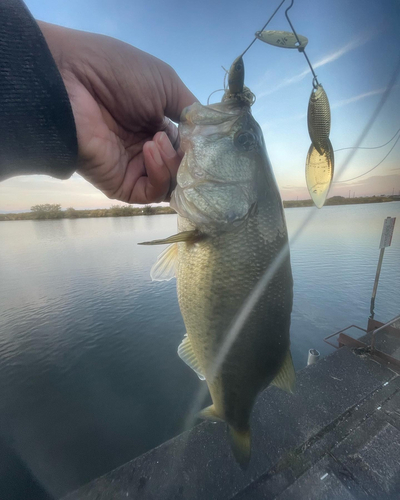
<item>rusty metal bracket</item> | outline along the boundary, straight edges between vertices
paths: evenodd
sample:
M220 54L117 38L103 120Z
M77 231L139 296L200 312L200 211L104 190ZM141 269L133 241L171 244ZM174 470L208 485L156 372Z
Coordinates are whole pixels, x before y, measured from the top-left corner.
M358 349L362 349L363 352L370 354L373 359L386 364L392 369L398 373L400 373L400 360L386 353L375 348L375 342L376 334L388 328L393 334L399 334L399 342L400 340L400 330L391 326L395 322L400 320L400 314L385 324L379 322L370 318L368 325L369 331L366 330L356 325L351 325L324 338L324 341L335 348L339 348L343 346ZM354 338L344 333L351 328L356 328L366 334L371 333L371 345ZM328 340L336 336L338 337L336 345Z
M398 315L390 321L376 329L372 332L371 344L371 348L373 352L375 349L375 342L376 334L381 331L390 326L397 321L399 321L400 319L400 315ZM400 341L400 336L399 339Z
M324 338L324 341L330 345L335 348L340 348L341 346L339 340L337 345L335 345L327 340L333 337L338 336L347 330L354 327L364 332L365 333L367 333L368 332L364 329L355 325L351 325L347 327ZM346 336L347 338L351 338L352 337Z

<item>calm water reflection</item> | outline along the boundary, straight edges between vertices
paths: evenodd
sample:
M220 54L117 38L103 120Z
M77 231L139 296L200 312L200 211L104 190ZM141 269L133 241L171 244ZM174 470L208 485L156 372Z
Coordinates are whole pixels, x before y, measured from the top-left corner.
M176 216L164 215L151 217L0 222L0 432L51 493L60 495L138 455L180 432L193 395L199 384L198 378L177 358L176 349L185 331L178 307L174 282L152 283L148 273L161 248L136 246L138 242L170 235L176 231ZM379 251L378 247L383 221L386 216L400 216L400 202L391 204L326 207L318 213L290 249L295 283L295 300L292 318L292 351L297 370L305 366L308 348L316 348L326 355L331 348L322 341L323 337L355 322L365 328ZM400 231L397 227L391 248L386 252L376 304L376 319L387 320L400 312ZM289 232L292 236L312 208L286 210Z

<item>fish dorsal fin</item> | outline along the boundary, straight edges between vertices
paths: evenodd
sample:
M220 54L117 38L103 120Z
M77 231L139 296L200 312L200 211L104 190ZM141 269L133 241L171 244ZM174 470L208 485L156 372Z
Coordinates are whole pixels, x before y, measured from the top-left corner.
M201 380L205 380L203 373L192 347L190 340L186 333L184 337L178 348L178 355L190 368L194 370L200 379Z
M272 382L272 384L285 391L290 393L294 393L295 381L296 377L290 350L288 350L284 361L278 373Z
M165 239L161 239L144 242L138 243L140 245L155 245L170 244L180 242L190 242L194 243L198 241L202 238L202 234L197 230L192 230L190 231L184 231L166 238Z
M220 417L216 411L216 410L213 404L199 412L198 416L200 418L214 422L224 422L223 418Z
M178 251L178 246L175 242L175 244L169 245L158 257L156 261L152 267L150 273L151 279L154 281L167 281L175 277L175 275Z

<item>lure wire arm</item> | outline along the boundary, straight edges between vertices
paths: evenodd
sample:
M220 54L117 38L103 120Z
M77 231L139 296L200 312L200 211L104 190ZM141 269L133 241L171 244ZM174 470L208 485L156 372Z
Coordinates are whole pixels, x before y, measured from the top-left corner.
M282 0L278 7L275 10L263 27L262 27L260 31L263 31L281 7L285 1L286 0ZM245 54L255 42L257 39L257 37L256 36L253 40L241 55L242 58ZM296 37L297 39L297 34Z
M305 51L305 48L301 46L301 43L289 17L288 12L292 7L295 0L291 0L291 3L285 12L285 15L294 35L295 35L296 38L299 45L298 50L303 53L306 59L311 71L313 75L313 87L316 88L319 84L318 80L313 68L307 55Z

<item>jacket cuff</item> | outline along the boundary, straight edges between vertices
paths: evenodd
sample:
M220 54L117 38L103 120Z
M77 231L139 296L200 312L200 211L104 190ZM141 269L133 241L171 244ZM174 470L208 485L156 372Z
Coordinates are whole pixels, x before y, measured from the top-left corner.
M29 174L46 174L61 179L68 179L76 169L78 149L76 130L72 109L64 83L40 29L23 2L19 0L1 0L0 5L0 180L16 175Z

